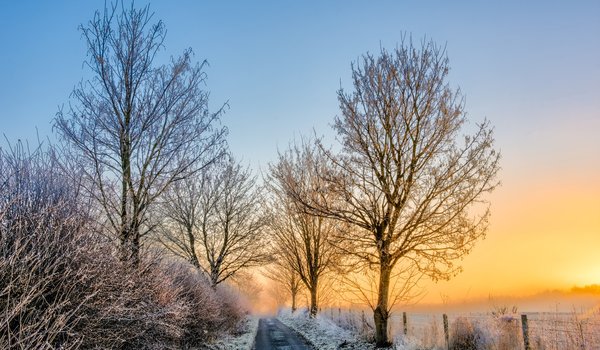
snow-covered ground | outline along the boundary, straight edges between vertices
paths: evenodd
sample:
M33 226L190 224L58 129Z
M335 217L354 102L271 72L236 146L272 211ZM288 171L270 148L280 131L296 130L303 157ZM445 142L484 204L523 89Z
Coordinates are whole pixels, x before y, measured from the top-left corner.
M258 326L259 318L255 316L248 316L241 330L241 333L237 335L228 335L217 341L211 344L209 344L202 350L250 350L253 348Z
M299 333L305 338L317 349L323 350L352 349L370 350L375 349L374 344L369 343L356 334L353 333L338 326L329 319L318 315L316 319L310 319L306 311L299 310L293 314L288 310L283 310L279 313L278 317L282 322ZM410 349L407 347L394 347L391 349Z

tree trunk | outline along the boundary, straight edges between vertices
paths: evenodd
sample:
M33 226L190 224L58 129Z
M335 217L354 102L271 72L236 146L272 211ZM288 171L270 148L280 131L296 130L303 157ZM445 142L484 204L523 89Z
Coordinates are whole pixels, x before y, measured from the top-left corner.
M130 140L127 131L129 124L129 116L125 116L124 124L125 123L124 129L120 129L120 146L121 168L121 235L121 246L122 254L121 258L124 262L130 260L132 256L133 238L134 233L132 229L130 220L133 220L132 216L134 213L129 213L128 202L129 194L131 189L129 186L131 180Z
M196 268L200 270L201 268L198 257L196 253L195 244L195 238L192 225L188 224L186 228L188 236L190 250L191 254L190 259L191 264Z
M376 346L379 347L386 347L390 345L388 337L388 319L389 315L388 310L389 284L390 285L391 268L386 259L382 259L380 266L380 276L377 305L374 311L375 334Z
M124 262L128 260L129 254L129 248L128 250L129 242L129 233L124 224L122 224L121 233L120 231L119 240L119 256L120 260Z
M211 269L210 277L212 288L215 289L218 283L219 277L219 270L216 266L212 266Z
M132 241L131 254L131 260L130 260L133 266L138 267L140 262L140 236L139 229L140 228L136 227Z
M293 314L295 312L297 308L296 305L296 299L297 291L292 291L291 295L292 299L292 304L291 309Z
M317 314L318 310L317 291L317 282L313 283L312 287L310 291L310 299L311 297L310 304L310 316L311 318L315 318Z
M134 209L132 214L133 218L131 218L130 224L126 230L125 243L123 247L122 246L124 260L129 264L134 267L138 267L140 261L139 254L140 256L141 243L140 226L135 209Z

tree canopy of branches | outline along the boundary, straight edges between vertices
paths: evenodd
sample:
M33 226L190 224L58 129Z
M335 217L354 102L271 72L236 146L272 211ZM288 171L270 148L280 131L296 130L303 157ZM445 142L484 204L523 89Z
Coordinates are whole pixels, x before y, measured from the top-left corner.
M419 47L406 39L392 52L382 49L379 55L366 54L352 65L353 90L348 93L342 88L337 92L342 115L335 119L334 127L342 148L338 155L321 147L333 164L331 171L322 173L320 189L326 194L317 198L292 175L284 180L285 190L304 205L305 211L354 225L344 239L353 244L353 255L367 267L378 272L377 301L374 310L377 346L388 345L388 318L391 310L390 295L390 280L395 267L401 262L404 268L412 267L433 279L448 278L459 270L452 262L468 253L476 241L484 236L490 214L489 203L483 196L496 188L500 154L493 147L492 131L488 122L468 127L461 90L452 89L446 81L449 69L446 51L431 41L423 41Z
M332 270L336 263L337 251L331 243L331 239L341 225L337 222L331 219L306 212L298 201L285 190L286 181L291 181L305 193L315 199L323 194L319 192L319 186L318 175L327 163L322 152L317 149L314 143L307 142L300 146L293 147L284 154L280 154L278 163L271 165L269 183L273 196L271 222L274 244L281 258L298 276L310 294L310 317L315 317L319 309L318 302L319 283L321 276Z
M89 23L80 27L88 49L87 67L91 70L92 78L79 84L72 93L73 102L67 110L59 110L55 120L55 127L74 152L82 166L89 194L96 199L105 215L107 230L118 236L123 260L137 262L142 238L154 228L147 221L149 209L170 185L197 172L223 153L226 129L218 125L222 108L215 113L208 112L208 92L201 90L206 79L202 64L193 64L191 49L164 65L156 65L154 61L163 44L166 32L162 22L152 23L152 14L147 7L140 9L116 3L97 13Z
M183 180L169 191L161 213L166 219L160 231L159 238L163 244L175 254L188 260L196 267L205 271L214 286L235 275L238 271L263 264L267 260L264 228L266 224L265 216L261 214L262 197L260 188L256 186L256 179L249 170L233 160L217 163L196 176Z

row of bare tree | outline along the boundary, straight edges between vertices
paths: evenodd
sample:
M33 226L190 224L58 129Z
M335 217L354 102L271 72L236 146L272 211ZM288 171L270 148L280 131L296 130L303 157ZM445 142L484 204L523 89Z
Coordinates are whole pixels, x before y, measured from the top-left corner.
M202 88L206 80L203 64L193 64L191 50L167 64L156 65L157 55L163 46L166 31L162 22L152 23L152 14L147 6L140 9L118 2L97 13L91 21L80 28L88 46L87 66L93 74L92 78L79 84L72 93L73 100L67 109L58 112L54 125L65 144L64 159L79 171L74 173L95 205L96 216L104 228L104 232L118 242L121 259L137 265L145 242L160 242L170 251L184 258L206 274L214 286L233 276L241 269L264 263L263 232L265 217L259 214L261 198L255 177L229 154L226 143L227 129L219 123L225 104L214 113L208 110L208 92Z
M397 301L410 299L417 293L416 284L424 276L437 280L449 278L461 269L453 262L468 253L485 234L490 213L486 195L496 188L500 156L493 146L492 129L487 121L474 125L468 125L461 90L451 88L447 81L449 66L445 50L429 40L414 44L411 38L404 38L393 52L382 49L377 57L368 53L352 65L353 89L349 92L341 88L338 93L341 114L333 123L339 145L331 149L320 139L294 144L271 165L268 185L273 192L272 219L274 245L278 247L278 266L292 293L295 279L301 280L311 295L310 313L314 316L318 310L316 295L320 278L325 273L335 273L350 291L346 296L358 296L372 307L374 313L375 339L378 346L388 346L388 321L391 309Z
M86 63L94 77L78 85L73 92L73 103L57 114L55 126L66 145L65 159L72 163L85 193L97 204L95 213L107 234L117 238L121 259L137 265L144 242L157 241L205 273L214 287L247 268L273 262L269 275L287 284L295 307L295 297L302 284L310 293L310 315L316 315L322 278L326 273L343 276L372 305L376 329L375 336L378 346L388 345L387 323L393 302L405 296L420 277L448 278L460 270L453 262L470 251L476 241L485 236L490 208L484 196L496 187L500 155L494 148L490 123L468 125L461 92L447 84L449 66L445 50L429 40L414 46L412 39L404 38L395 50L365 55L352 65L352 91L338 90L341 114L333 123L339 144L330 148L319 138L290 146L269 169L262 188L254 175L229 154L226 143L227 129L219 123L224 107L209 113L203 65L193 64L191 50L163 65L154 64L166 34L162 22L154 23L147 7L138 10L118 3L106 9L81 29L89 49Z

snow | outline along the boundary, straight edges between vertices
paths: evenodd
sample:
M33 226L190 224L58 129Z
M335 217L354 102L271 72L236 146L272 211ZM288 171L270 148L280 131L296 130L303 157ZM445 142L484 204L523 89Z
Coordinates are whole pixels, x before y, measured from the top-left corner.
M250 350L253 348L258 328L259 317L253 316L248 316L244 324L241 328L241 333L236 335L226 335L221 339L210 344L207 344L203 350L230 350L234 349L239 350Z
M375 349L374 345L366 342L348 330L344 330L325 317L317 316L316 319L310 319L306 311L298 311L293 314L288 310L282 310L277 318L286 325L302 335L307 340L317 349L323 350L350 349L364 349L366 350Z
M376 350L375 344L368 342L359 335L354 333L349 330L341 328L328 318L317 314L316 319L310 319L307 312L300 310L293 314L288 309L279 312L278 319L286 325L302 335L307 340L312 344L315 349L324 350L335 350L340 349L359 350ZM392 350L414 350L419 349L418 343L415 339L399 336L394 339L394 345L388 349Z

